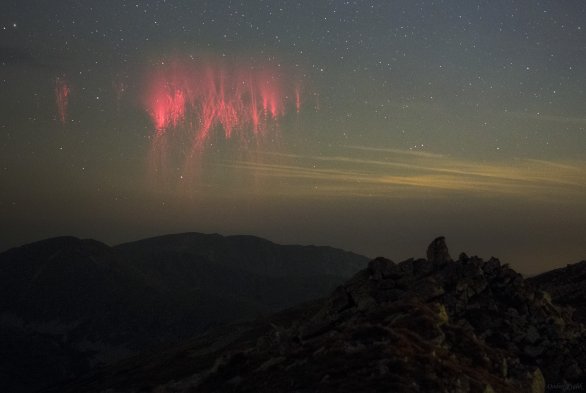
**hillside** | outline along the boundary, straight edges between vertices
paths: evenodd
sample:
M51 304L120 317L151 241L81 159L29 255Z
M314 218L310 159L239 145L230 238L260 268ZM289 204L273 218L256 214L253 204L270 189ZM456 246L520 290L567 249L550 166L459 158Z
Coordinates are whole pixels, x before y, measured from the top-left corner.
M578 263L568 265L564 268L556 269L528 279L528 282L548 292L554 302L563 305L570 306L575 309L574 314L574 319L582 323L586 323L586 260Z
M541 392L561 386L576 390L584 385L586 366L586 332L584 326L573 322L569 311L552 303L547 293L526 282L521 275L494 258L487 261L463 254L453 262L443 238L437 238L428 249L427 258L396 263L383 258L373 260L325 299L306 304L254 322L233 325L166 350L130 359L68 384L56 387L48 392L176 392L500 392Z
M327 247L303 246L281 246L265 240L248 236L228 237L191 233L159 237L111 247L97 241L63 237L45 240L9 250L0 255L0 385L12 392L29 392L67 378L78 376L100 366L149 349L169 345L224 323L248 319L267 314L303 301L325 295L368 261L365 257Z

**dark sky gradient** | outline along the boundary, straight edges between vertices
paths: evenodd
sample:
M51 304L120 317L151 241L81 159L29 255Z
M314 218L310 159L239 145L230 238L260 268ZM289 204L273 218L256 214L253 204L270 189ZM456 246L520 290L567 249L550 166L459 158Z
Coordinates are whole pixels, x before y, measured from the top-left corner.
M2 226L0 249L51 236L68 234L116 243L153 235L187 231L256 234L278 242L327 244L372 256L383 255L396 260L423 254L427 242L437 235L446 235L454 257L462 250L485 257L496 255L523 272L534 273L586 258L586 4L583 0L553 1L380 1L64 1L5 1L0 7L0 215ZM176 78L178 69L189 69L190 87L203 86L201 69L219 75L269 75L282 86L277 99L285 112L270 120L261 134L255 133L250 123L238 118L235 133L229 140L220 121L196 148L201 121L196 112L159 130L145 105L156 73ZM71 88L65 122L60 121L55 94L57 77ZM300 109L296 111L295 89L300 92ZM241 82L236 76L228 92Z

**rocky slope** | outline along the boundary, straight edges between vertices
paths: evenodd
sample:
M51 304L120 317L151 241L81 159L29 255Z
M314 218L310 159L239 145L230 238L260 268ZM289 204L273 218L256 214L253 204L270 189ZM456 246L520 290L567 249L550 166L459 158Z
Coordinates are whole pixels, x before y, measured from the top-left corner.
M586 260L578 263L567 265L567 267L558 269L538 275L529 279L528 282L548 292L555 303L562 305L570 306L575 309L574 316L575 320L582 323L586 323Z
M438 238L429 247L426 260L408 260L398 264L383 258L376 258L327 298L277 315L270 320L244 325L234 325L225 331L202 337L177 348L143 358L135 358L65 386L55 387L54 392L232 392L544 392L547 386L554 390L560 387L584 388L586 365L586 332L584 326L573 322L569 311L552 303L548 294L526 283L522 276L495 259L484 260L462 254L456 262L451 259L443 238Z
M150 348L172 344L223 323L257 317L309 299L326 295L368 260L364 257L327 247L281 246L262 239L246 236L227 237L192 233L160 237L112 247L96 241L65 237L51 239L12 249L0 254L0 391L29 392L67 378L78 376L98 366L112 362Z

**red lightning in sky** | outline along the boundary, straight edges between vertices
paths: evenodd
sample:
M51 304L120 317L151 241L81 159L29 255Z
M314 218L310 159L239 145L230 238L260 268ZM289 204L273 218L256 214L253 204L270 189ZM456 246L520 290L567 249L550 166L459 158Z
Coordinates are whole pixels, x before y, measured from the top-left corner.
M150 115L158 134L162 134L190 120L192 124L198 125L193 131L197 134L195 140L205 141L213 130L221 128L226 138L231 138L235 132L245 132L251 129L255 134L267 130L270 122L275 122L285 114L285 99L280 78L277 72L264 70L252 69L248 70L216 65L198 66L190 66L180 62L176 62L171 65L165 65L150 74L145 102L147 111ZM297 91L296 104L299 105L299 91Z
M68 114L68 110L69 98L71 91L68 82L62 77L57 77L55 81L55 96L56 100L58 117L61 123L65 124Z
M191 156L201 155L212 135L220 136L226 140L236 140L243 143L257 142L262 138L277 130L280 119L285 115L288 104L294 105L298 113L301 108L301 90L298 84L290 84L287 89L283 73L279 68L227 65L216 62L192 62L176 60L172 62L164 62L148 73L144 98L145 109L149 115L156 131L153 141L153 149L164 145L166 149L175 141L191 140ZM167 138L166 142L162 144L161 138ZM160 151L159 156L167 155Z
M298 85L296 85L295 88L295 101L296 109L297 113L300 113L301 105L301 87Z

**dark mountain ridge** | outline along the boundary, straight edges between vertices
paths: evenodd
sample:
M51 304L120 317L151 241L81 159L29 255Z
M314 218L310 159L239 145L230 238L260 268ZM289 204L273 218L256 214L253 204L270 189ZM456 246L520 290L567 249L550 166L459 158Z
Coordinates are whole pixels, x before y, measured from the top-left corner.
M313 298L323 296L367 262L367 257L327 247L303 246L283 246L252 236L228 237L190 233L148 239L112 247L94 240L83 240L73 237L58 237L11 249L0 255L0 384L12 392L28 392L65 378L75 377L96 367L160 345L168 345L223 323L252 318Z

